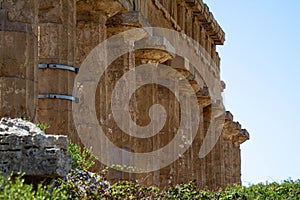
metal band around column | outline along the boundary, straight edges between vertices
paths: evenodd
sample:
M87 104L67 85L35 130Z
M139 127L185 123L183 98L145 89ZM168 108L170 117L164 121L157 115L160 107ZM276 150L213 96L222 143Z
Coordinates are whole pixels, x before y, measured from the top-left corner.
M56 94L39 94L38 97L40 99L44 98L57 99L62 99L74 101L74 102L79 103L80 99L76 97L68 95Z
M62 69L72 71L76 73L80 72L79 71L79 68L74 67L72 66L57 64L38 64L38 68L43 69L47 68L56 69Z

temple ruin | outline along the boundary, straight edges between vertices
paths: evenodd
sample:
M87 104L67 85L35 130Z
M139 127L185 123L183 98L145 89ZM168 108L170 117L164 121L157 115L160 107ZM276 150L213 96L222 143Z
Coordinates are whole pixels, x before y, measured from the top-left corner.
M73 95L74 82L82 63L90 52L100 43L106 39L123 31L135 28L151 27L160 27L178 31L192 38L200 44L210 56L214 63L215 68L210 71L225 90L225 84L220 78L220 59L216 49L216 45L223 45L225 38L225 34L214 18L207 5L200 0L47 0L0 0L0 116L18 117L27 116L36 122L47 123L50 127L46 132L50 134L61 134L68 135L69 139L75 143L82 144L75 128L72 113L72 105L82 101ZM241 184L241 154L240 145L249 139L249 134L238 122L234 121L232 114L227 110L223 126L223 131L212 151L204 158L198 157L200 147L207 132L207 128L211 122L211 111L215 103L211 99L207 88L198 85L196 79L204 75L191 72L191 67L187 60L179 56L173 55L161 48L140 50L126 53L112 63L99 82L95 96L95 105L99 122L109 138L115 145L133 152L148 152L162 147L170 141L176 133L180 119L180 106L174 95L167 88L154 84L149 84L137 90L131 102L131 117L138 124L142 126L149 124L149 108L155 103L164 106L168 115L165 126L158 134L152 137L143 139L131 137L120 129L111 116L110 97L117 81L129 70L143 63L161 63L172 67L185 76L193 87L197 96L201 113L201 125L193 142L188 150L175 162L159 170L147 173L127 173L112 169L109 174L109 179L113 180L126 179L135 180L145 185L155 185L162 188L170 184L175 184L194 180L200 188L215 188L224 187L228 184ZM97 163L93 170L100 170L104 167L101 163ZM157 42L159 47L166 44L163 38Z

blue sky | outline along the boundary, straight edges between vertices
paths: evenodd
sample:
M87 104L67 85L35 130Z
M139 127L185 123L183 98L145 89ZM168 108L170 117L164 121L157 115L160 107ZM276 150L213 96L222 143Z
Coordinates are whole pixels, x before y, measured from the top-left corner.
M300 179L300 79L300 1L296 0L281 1L277 0L253 0L249 1L235 0L205 0L216 19L227 34L224 46L217 47L221 58L221 75L227 86L224 96L226 108L234 114L235 120L239 121L249 132L251 139L242 145L242 179L244 186L250 183L280 181L290 178L294 179Z

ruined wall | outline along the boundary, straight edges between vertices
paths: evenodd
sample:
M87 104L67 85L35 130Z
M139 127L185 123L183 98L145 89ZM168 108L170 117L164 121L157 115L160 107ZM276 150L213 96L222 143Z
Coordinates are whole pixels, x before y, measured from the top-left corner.
M37 1L16 1L15 5L10 5L9 1L0 1L0 51L1 82L0 87L1 96L0 107L1 116L9 115L13 117L24 113L42 123L48 123L51 127L46 131L53 134L67 134L73 142L82 145L80 139L75 130L72 115L72 103L78 103L78 99L72 96L72 92L77 70L93 48L106 39L123 31L129 29L149 26L166 28L182 32L194 39L205 49L214 62L210 70L211 75L224 85L220 78L220 60L215 46L224 44L224 33L213 17L208 8L202 1L196 0L181 1L159 0L103 0L99 1L75 0L58 1L53 0ZM137 174L111 170L109 176L110 180L128 179L135 180L146 185L156 185L162 188L170 184L175 184L195 180L199 187L217 188L236 183L241 184L240 144L249 138L247 131L242 129L238 122L234 122L232 114L227 111L225 122L212 121L212 106L219 106L211 100L207 87L200 86L198 82L203 82L202 75L187 70L194 67L184 58L170 54L166 50L143 49L123 54L111 64L99 81L95 96L95 104L98 120L106 135L115 145L128 151L141 153L157 150L169 143L177 132L181 116L179 103L172 92L166 88L155 84L146 85L136 91L130 101L130 109L131 117L139 126L145 126L150 122L149 109L153 104L160 104L167 110L167 120L162 130L155 136L143 139L131 137L120 129L112 116L111 103L111 95L117 81L127 72L144 63L162 63L172 67L185 76L195 91L200 107L199 119L200 125L196 136L190 148L177 160L165 168L149 173ZM212 151L204 158L200 159L198 155L204 138L208 134L208 127L218 125L219 122L224 128L222 134ZM94 167L94 171L99 171L105 166L98 162ZM119 158L127 164L127 158L122 155L111 155ZM167 44L158 42L152 45L163 46ZM165 41L164 37L157 41ZM176 88L179 82L174 82ZM141 81L135 78L135 82ZM189 122L185 122L188 128ZM196 47L191 45L192 49Z

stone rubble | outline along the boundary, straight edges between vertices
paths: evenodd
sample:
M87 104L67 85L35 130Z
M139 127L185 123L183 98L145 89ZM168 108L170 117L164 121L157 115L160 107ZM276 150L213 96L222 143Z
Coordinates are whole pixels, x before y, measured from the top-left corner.
M2 118L0 122L0 174L2 171L2 175L6 176L12 173L22 172L29 176L56 177L63 177L67 175L71 168L72 164L72 158L67 152L68 144L68 140L67 136L55 135L47 135L34 124L28 121L23 120L19 118L14 119L6 118Z
M80 190L80 193L86 194L95 191L102 192L110 188L110 184L103 175L94 173L88 171L77 169L72 169L68 175L64 178L61 180L65 183L70 184L74 186L79 190ZM54 187L59 187L61 183L59 181L55 180L52 182Z

